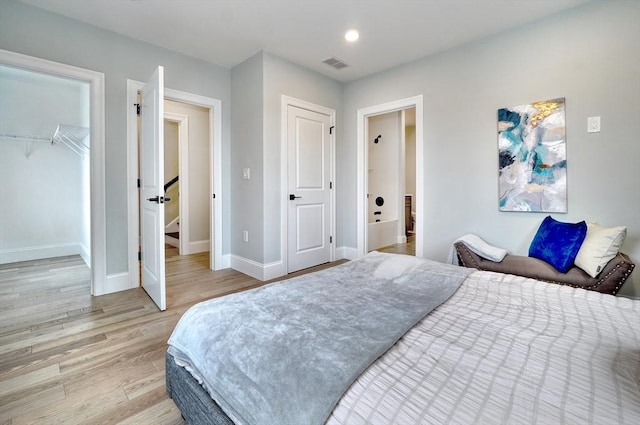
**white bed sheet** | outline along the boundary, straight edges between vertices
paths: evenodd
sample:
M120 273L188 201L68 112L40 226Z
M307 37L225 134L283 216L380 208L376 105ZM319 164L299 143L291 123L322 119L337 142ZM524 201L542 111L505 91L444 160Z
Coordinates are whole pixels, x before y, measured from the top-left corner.
M361 375L345 394L327 422L328 425L509 424L640 424L640 301L490 272L477 271L470 275L453 297L434 311Z

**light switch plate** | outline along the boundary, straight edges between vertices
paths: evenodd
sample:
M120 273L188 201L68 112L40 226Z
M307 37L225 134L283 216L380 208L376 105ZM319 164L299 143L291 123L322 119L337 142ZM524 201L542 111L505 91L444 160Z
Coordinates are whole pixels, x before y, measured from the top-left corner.
M601 126L601 117L599 116L595 116L593 117L588 117L587 129L587 133L600 132Z
M243 168L242 173L242 178L247 180L250 179L250 168Z

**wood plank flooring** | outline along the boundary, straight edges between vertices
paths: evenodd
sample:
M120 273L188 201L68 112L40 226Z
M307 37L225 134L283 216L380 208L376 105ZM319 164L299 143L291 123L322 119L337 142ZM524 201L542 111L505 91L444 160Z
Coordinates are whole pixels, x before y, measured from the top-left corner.
M401 254L415 256L415 234L410 234L407 238L407 242L405 243L396 244L381 248L377 249L377 251L384 252Z
M215 272L208 269L209 253L179 256L175 247L166 250L167 310L161 313L141 288L97 297L90 297L89 271L80 258L76 256L0 265L0 425L37 424L185 424L172 400L166 395L164 361L167 340L179 318L190 306L200 301L266 284L230 269ZM303 274L343 262L339 261L296 273Z

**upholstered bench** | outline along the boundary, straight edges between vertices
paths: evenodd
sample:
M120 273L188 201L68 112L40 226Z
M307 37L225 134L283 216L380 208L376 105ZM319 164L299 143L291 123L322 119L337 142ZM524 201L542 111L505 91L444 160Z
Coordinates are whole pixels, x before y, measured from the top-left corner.
M565 273L560 273L550 264L542 260L532 257L507 254L501 262L495 262L481 257L473 252L463 242L456 242L454 245L460 264L466 267L475 268L479 270L492 271L528 277L538 280L590 290L615 295L634 269L635 265L625 254L619 253L611 260L607 264L601 272L594 278L590 276L578 267L574 266Z

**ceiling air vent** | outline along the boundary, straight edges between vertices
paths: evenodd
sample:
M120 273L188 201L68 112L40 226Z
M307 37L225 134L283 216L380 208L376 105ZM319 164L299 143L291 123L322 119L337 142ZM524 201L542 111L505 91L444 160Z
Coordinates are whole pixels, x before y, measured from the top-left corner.
M335 57L331 57L324 60L322 62L338 70L342 69L348 66L347 64L342 61L342 60Z

